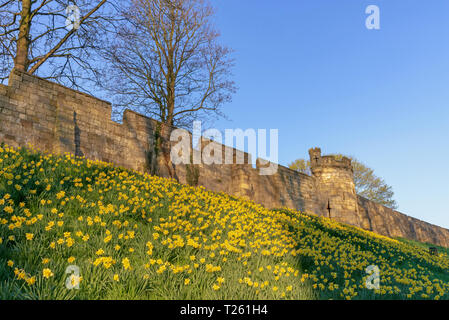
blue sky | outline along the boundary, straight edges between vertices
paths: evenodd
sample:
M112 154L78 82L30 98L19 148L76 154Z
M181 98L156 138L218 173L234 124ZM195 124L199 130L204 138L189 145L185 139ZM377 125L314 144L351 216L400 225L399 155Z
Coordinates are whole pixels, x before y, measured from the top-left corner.
M393 187L400 211L425 221L449 228L449 0L392 0L386 1L336 0L283 0L279 1L255 0L212 0L216 10L215 23L222 35L222 42L235 50L236 65L234 71L234 78L239 89L232 102L223 107L231 121L221 120L214 124L218 129L233 128L279 128L279 163L285 165L297 158L306 157L308 148L319 146L326 153L342 153L354 156L371 167ZM381 30L368 30L365 26L365 8L372 4L379 6Z

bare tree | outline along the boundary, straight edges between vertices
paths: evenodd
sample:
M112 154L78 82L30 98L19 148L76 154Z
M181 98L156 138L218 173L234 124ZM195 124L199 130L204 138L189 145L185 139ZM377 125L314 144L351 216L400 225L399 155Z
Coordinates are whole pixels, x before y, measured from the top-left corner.
M75 1L61 0L6 0L0 6L0 82L5 82L13 68L59 82L66 85L79 88L78 84L85 80L95 80L98 76L95 64L95 50L100 38L107 32L115 18L113 0L79 0ZM78 10L80 14L77 18Z
M218 43L219 34L213 27L211 21L214 11L206 0L133 0L132 5L123 12L123 17L127 19L127 24L122 26L115 39L107 48L104 55L110 63L108 89L115 94L114 104L120 112L124 108L129 108L159 120L162 124L157 134L159 138L154 148L159 151L158 164L159 174L174 177L174 169L170 159L170 146L169 139L173 126L185 127L195 119L204 119L222 115L220 108L231 99L231 95L235 90L234 82L230 80L231 70L233 62L230 56L231 50Z

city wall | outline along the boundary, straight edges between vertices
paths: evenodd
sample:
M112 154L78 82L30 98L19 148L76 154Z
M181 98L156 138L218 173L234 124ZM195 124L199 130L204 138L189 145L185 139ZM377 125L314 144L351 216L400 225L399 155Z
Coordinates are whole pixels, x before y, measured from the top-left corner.
M60 154L68 152L91 159L104 161L143 172L148 172L154 143L157 121L129 110L124 111L122 124L111 120L111 104L88 95L28 74L14 71L10 78L8 86L0 85L0 141L16 147L32 145L42 150ZM278 166L277 174L269 175L260 175L259 170L262 165L258 161L257 168L252 168L249 154L233 149L234 160L240 152L246 160L245 164L198 165L199 174L198 183L210 190L247 198L270 208L287 207L322 216L326 216L341 222L351 224L390 237L402 237L449 247L449 230L427 223L390 209L356 195L352 172L351 160L345 158L338 160L331 156L323 156L319 148L309 150L312 167L312 176L297 172L283 166ZM181 183L187 183L186 165L177 165L176 172ZM209 143L217 143L203 139L203 148ZM230 149L222 144L222 150Z

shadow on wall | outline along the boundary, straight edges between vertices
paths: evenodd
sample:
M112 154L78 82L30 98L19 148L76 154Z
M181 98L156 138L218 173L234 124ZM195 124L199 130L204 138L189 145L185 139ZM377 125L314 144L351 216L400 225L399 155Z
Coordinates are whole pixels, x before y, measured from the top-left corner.
M75 152L75 156L84 157L84 155L82 151L81 150L81 140L80 135L81 137L81 131L77 123L77 114L74 110L73 116L74 126L74 136Z
M129 134L129 144L132 145L135 150L139 150L140 155L134 155L141 160L135 169L145 172L149 172L152 174L157 174L157 156L155 148L157 133L158 122L157 121L127 109L123 113L122 124Z
M302 188L301 184L303 179L295 179L295 182L290 174L285 174L286 169L282 171L279 171L280 183L283 189L279 191L282 205L295 208L297 210L302 211L306 211L304 199L300 198L300 191ZM287 200L288 199L293 203L288 203L285 198L285 194L288 194Z

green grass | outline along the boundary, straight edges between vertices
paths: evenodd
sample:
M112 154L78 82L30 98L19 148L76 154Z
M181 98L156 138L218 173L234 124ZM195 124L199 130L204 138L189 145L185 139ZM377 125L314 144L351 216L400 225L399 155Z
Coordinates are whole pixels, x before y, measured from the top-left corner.
M0 155L0 300L7 299L447 299L449 290L447 271L449 267L448 250L441 248L439 256L430 256L426 245L404 240L391 239L327 219L287 209L268 210L255 203L223 194L182 185L177 182L71 156L54 156L27 149L16 150L2 145ZM368 275L365 270L368 265L376 265L380 270L380 288L372 291L364 286ZM66 268L76 264L82 278L78 289L68 289Z
M438 252L439 253L443 253L447 255L449 255L449 249L445 247L444 247L429 243L420 242L413 240L403 238L399 237L395 237L394 239L419 248L423 248L427 250L428 251L430 247L437 248Z

